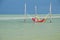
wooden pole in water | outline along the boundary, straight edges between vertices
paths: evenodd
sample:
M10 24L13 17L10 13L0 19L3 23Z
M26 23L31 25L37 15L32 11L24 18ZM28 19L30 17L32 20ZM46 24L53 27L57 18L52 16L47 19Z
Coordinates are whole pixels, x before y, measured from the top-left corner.
M35 16L37 16L37 6L35 4Z
M35 18L37 15L37 6L35 4ZM35 24L36 22L38 20L35 20Z
M51 1L50 3L50 23L52 23L52 17L51 6Z
M24 15L24 22L26 22L26 15L27 17L26 10L26 2L25 4Z

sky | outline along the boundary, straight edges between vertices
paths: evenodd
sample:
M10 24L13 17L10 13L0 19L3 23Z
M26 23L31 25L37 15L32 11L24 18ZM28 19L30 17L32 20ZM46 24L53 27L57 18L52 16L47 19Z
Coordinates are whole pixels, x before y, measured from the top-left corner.
M60 0L0 0L0 14L24 14L24 8L25 2L27 6L26 9L27 12L25 13L30 14L35 14L35 4L37 7L37 13L40 14L48 14L49 13L50 3L51 1L52 9L52 14L60 14Z

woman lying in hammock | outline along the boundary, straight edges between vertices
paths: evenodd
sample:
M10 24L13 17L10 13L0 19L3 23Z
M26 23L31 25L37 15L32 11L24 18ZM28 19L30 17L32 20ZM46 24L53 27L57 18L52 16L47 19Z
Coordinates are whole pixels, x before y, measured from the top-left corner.
M46 21L47 17L42 19L41 19L37 16L31 19L35 22L41 22L41 23Z

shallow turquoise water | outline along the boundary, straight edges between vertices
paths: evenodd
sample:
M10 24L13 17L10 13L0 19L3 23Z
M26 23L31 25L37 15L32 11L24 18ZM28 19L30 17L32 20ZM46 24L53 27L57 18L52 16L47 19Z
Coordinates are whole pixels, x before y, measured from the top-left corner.
M49 18L46 23L35 23L31 20L27 19L25 23L24 24L24 20L17 19L13 20L0 20L0 40L60 40L60 18L54 18L53 20L52 18L52 23L49 22Z

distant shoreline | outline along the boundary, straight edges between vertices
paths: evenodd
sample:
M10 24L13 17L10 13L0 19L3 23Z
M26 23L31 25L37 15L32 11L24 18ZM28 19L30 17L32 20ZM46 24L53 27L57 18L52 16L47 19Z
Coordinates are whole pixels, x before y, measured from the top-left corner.
M24 15L24 14L0 14L0 15ZM37 14L37 15L46 15L46 14ZM27 15L35 15L35 14L27 14ZM52 14L52 15L58 15L58 14ZM60 14L59 14L60 15Z

